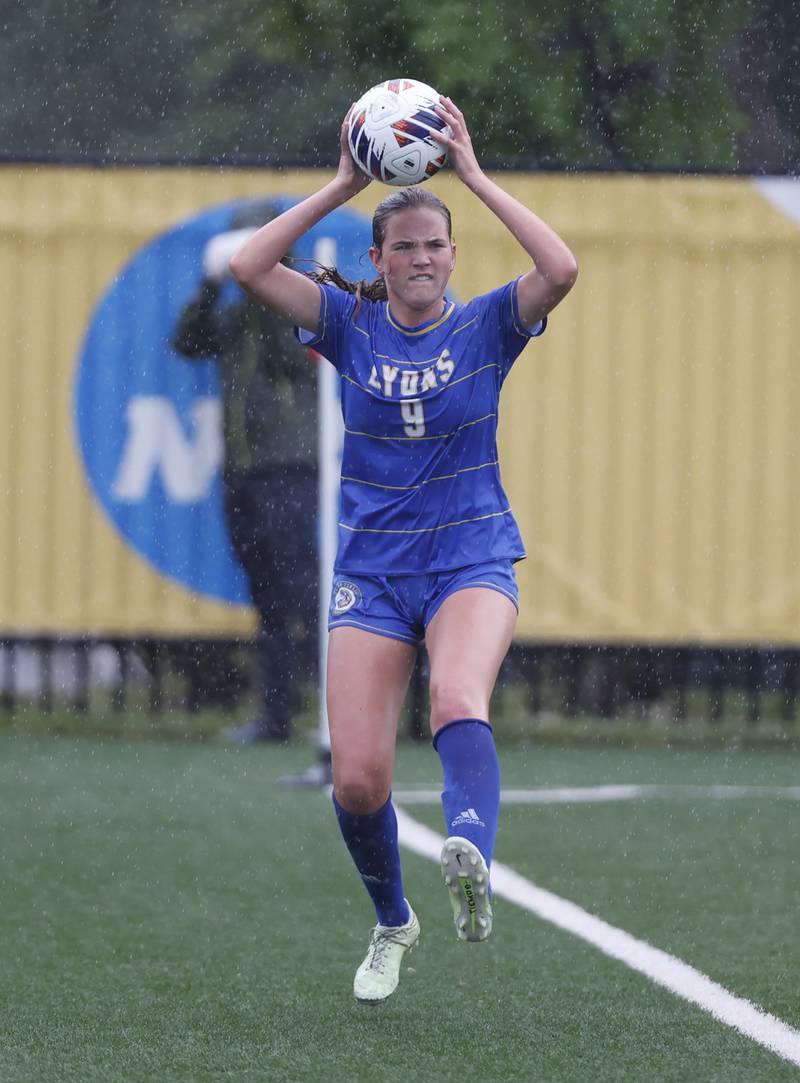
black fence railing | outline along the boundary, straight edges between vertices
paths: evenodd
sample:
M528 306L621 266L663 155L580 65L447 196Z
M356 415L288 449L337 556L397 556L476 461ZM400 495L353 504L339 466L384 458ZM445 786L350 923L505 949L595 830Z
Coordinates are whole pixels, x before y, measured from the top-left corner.
M800 647L623 646L514 643L497 682L500 696L513 687L522 691L527 711L535 718L546 713L571 718L586 715L603 719L646 714L653 710L678 723L693 717L719 723L734 701L738 714L754 726L766 717L785 723L795 722L800 684ZM207 708L233 709L257 695L255 644L248 640L225 640L14 637L0 639L0 707L9 713L30 704L47 713L64 706L78 713L98 709L122 713L135 710L158 714L179 708L191 713ZM412 679L408 702L408 726L411 736L424 737L427 708L427 662L423 652Z
M560 645L512 648L506 664L505 679L522 681L528 687L532 714L540 714L546 705L569 718L584 713L607 719L628 713L643 713L657 705L676 722L685 721L691 716L718 723L735 699L740 714L753 724L767 716L789 723L796 719L800 671L800 649L792 647L712 647L696 645L657 646Z

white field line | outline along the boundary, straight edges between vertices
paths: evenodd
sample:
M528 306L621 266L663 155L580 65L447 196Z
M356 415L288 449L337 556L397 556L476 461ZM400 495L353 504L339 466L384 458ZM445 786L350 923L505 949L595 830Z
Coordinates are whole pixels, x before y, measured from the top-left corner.
M611 958L617 959L683 999L697 1005L719 1020L793 1064L800 1066L800 1033L745 999L735 996L689 965L590 914L577 905L535 885L499 862L492 862L493 893L589 943ZM400 808L396 806L400 843L411 851L438 862L444 838L426 826L417 822Z
M501 800L502 804L562 804L607 802L648 799L708 799L719 800L749 798L768 798L800 800L800 786L781 787L734 785L657 785L618 784L594 786L517 789L510 788L501 790ZM422 788L402 788L393 790L393 798L402 805L439 803L441 793L440 789Z

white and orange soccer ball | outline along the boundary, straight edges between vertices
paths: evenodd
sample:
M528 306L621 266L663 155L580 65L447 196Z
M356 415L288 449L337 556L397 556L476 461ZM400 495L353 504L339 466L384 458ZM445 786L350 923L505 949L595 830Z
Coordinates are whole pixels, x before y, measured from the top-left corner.
M449 126L443 122L433 108L439 103L439 93L425 83L409 78L389 80L371 88L356 102L350 115L348 130L348 143L355 162L370 177L391 185L413 185L433 177L445 163L447 156L445 147L432 136L432 132L442 132L446 135L452 134Z

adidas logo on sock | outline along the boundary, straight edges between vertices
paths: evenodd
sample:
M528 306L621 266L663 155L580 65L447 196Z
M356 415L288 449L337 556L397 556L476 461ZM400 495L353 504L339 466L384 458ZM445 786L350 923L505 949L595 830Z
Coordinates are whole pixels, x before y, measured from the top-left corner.
M477 812L472 807L459 813L457 817L451 822L451 826L455 827L462 824L469 824L484 827L487 825L479 817Z

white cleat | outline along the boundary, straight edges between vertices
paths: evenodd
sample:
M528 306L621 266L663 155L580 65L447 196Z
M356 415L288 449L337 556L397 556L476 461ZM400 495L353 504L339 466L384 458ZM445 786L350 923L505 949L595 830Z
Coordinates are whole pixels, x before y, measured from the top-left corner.
M407 923L400 927L377 925L370 931L369 948L366 957L357 970L354 981L354 995L360 1003L377 1004L386 1000L396 989L399 982L401 961L405 953L416 945L420 936L420 924L413 910L407 902L410 916Z
M489 887L489 872L484 858L475 845L467 839L459 836L451 836L445 841L441 854L442 874L450 895L458 940L474 942L482 941L488 938L492 930L493 918Z

